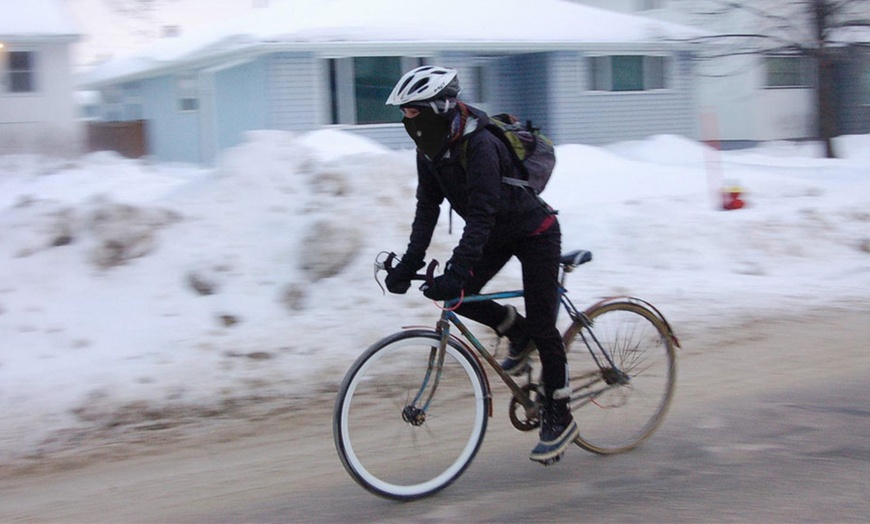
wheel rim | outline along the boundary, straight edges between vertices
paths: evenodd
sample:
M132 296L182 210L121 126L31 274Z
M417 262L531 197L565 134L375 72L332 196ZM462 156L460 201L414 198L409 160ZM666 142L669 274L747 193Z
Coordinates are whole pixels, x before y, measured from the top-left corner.
M637 446L657 429L665 415L673 393L676 372L672 343L658 319L637 305L624 303L606 305L589 313L596 337L612 351L612 356L622 373L614 373L612 369L598 370L579 336L579 328L575 325L566 335L572 388L578 389L585 384L594 384L589 388L576 392L571 401L581 430L577 443L589 451L606 454L627 451ZM595 388L602 392L598 395L589 395Z
M400 421L422 380L428 356L427 348L437 345L437 340L419 336L395 340L374 353L359 367L346 387L340 407L339 429L342 458L351 474L368 489L395 498L415 498L441 489L458 477L477 452L485 430L486 418L486 396L477 370L456 348L448 347L442 380L422 424ZM413 357L418 350L420 359L409 366L400 360ZM439 454L453 453L453 457L442 460ZM378 433L383 428L385 437L381 437L364 434ZM403 391L404 382L416 385ZM396 404L398 394L405 395L401 403ZM391 367L405 368L389 373ZM441 413L448 408L459 412ZM402 378L406 371L411 379ZM389 441L378 442L378 437ZM428 458L417 458L427 454Z

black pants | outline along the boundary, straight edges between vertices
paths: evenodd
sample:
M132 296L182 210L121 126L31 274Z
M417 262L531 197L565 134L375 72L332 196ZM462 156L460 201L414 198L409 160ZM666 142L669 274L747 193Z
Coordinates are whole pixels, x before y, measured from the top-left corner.
M481 257L474 267L474 273L465 286L466 294L477 294L504 266L515 255L521 264L528 333L537 346L542 365L542 381L547 390L555 390L567 386L566 357L564 347L556 322L559 304L558 282L559 260L561 253L561 231L557 220L548 229L536 235L520 238L505 244L485 246ZM458 314L493 328L497 327L506 317L507 307L492 301L463 304L456 310Z

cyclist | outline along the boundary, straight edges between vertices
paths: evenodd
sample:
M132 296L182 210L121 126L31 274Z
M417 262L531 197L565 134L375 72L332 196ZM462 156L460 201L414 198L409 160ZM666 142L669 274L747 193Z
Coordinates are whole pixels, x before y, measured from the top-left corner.
M406 252L385 280L391 293L403 294L409 289L412 277L421 269L440 213L440 206L445 198L466 223L463 232L442 274L420 287L424 295L433 300L446 300L477 293L514 255L521 261L526 319L515 308L491 301L460 304L457 313L494 329L498 335L509 338L509 355L500 365L510 374L522 373L530 353L536 349L540 356L545 397L542 402L539 441L530 454L532 460L548 465L558 459L579 433L570 411L566 354L556 323L558 304L558 275L561 246L561 231L553 209L528 189L501 182L503 177L517 178L519 174L506 145L486 128L489 120L485 113L458 100L460 88L456 69L424 65L402 75L386 103L399 107L403 113L402 123L417 147L418 184L416 194L416 211Z

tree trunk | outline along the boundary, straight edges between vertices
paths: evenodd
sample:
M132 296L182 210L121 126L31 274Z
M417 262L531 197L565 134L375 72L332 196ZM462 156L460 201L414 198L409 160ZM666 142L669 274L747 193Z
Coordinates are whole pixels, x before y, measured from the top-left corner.
M836 107L834 103L835 91L833 83L835 62L823 49L817 59L817 114L819 138L824 142L826 158L836 158L832 144L832 138L837 135L837 120Z
M818 130L819 138L824 142L826 158L835 158L831 140L836 134L837 117L833 101L834 97L834 61L830 51L826 46L825 34L831 20L833 5L827 0L813 0L807 4L814 28L817 86L816 85Z

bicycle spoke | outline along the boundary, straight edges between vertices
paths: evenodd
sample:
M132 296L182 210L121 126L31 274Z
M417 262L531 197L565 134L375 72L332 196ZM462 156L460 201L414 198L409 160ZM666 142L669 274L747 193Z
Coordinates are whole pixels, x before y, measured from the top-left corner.
M593 452L606 454L626 451L634 448L653 433L663 419L673 392L675 369L673 350L665 328L657 317L641 306L627 302L606 304L586 313L592 321L591 329L576 322L566 333L565 339L572 378L585 377L580 385L573 383L572 408L581 428L577 444ZM598 354L590 354L589 347ZM611 361L615 367L610 367L607 361Z
M336 405L336 447L348 471L365 488L380 495L400 499L411 499L426 495L441 489L457 478L472 459L482 440L486 424L487 398L478 368L468 355L453 347L449 347L439 374L430 368L434 360L429 358L435 334L427 331L424 337L410 332L397 335L372 348L358 360L343 384ZM407 416L406 408L415 406L422 411ZM429 402L424 412L420 402ZM437 385L435 393L431 395L431 388Z

